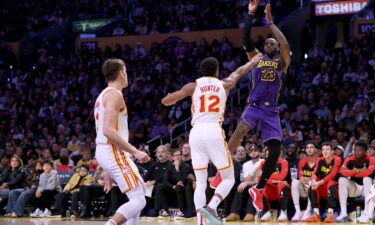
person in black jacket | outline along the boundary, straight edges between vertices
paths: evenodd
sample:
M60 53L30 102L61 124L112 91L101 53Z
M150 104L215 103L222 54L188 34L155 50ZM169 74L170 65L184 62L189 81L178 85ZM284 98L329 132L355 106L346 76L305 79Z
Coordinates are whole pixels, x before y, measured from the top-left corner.
M3 178L1 183L0 190L0 202L1 202L6 198L8 198L10 190L21 188L23 188L26 186L25 181L25 174L23 170L23 166L22 161L17 155L14 155L11 159L10 173L9 176Z
M33 169L27 173L26 171L26 182L27 184L25 188L20 188L14 189L10 191L9 196L7 207L7 216L17 217L25 215L24 214L25 206L29 199L35 195L39 182L39 177L43 172L42 163L39 159L35 164Z
M144 181L146 182L147 189L153 186L152 195L155 199L155 195L163 185L163 176L170 165L171 163L168 159L168 151L166 146L165 145L161 145L157 147L156 152L156 156L157 162L154 162L149 168L147 172L144 177ZM146 210L148 205L154 208L157 207L155 206L150 198L146 198L147 202L147 203ZM157 208L160 208L160 205L163 205L168 203L157 202L156 204L158 204Z
M192 167L182 161L182 157L181 150L175 150L172 155L173 159L173 163L168 168L163 178L163 182L162 186L158 189L155 195L156 206L155 207L156 210L160 210L160 216L169 216L168 211L167 196L175 193L177 198L177 202L179 210L176 214L176 217L185 217L184 211L186 203L188 211L190 216L194 216L193 189L195 178L193 172Z

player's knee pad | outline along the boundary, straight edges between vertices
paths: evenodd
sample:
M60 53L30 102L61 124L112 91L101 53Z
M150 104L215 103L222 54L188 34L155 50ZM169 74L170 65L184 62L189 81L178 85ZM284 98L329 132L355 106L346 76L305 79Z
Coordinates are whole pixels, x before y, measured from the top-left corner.
M278 158L280 157L281 149L281 144L280 140L274 139L272 139L268 141L264 144L268 147L268 151L269 153L267 158L273 162L277 162Z

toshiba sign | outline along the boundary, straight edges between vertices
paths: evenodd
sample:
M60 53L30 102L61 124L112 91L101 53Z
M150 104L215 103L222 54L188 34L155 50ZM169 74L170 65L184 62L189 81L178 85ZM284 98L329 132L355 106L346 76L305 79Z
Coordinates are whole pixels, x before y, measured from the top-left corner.
M318 16L335 15L350 14L355 13L359 11L364 7L366 6L367 2L367 0L352 0L350 1L342 1L326 2L316 3L315 6L315 15Z

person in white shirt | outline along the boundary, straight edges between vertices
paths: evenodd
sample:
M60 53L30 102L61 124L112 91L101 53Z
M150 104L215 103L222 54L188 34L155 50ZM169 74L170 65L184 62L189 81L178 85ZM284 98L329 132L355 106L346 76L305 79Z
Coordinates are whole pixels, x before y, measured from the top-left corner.
M249 197L247 189L256 184L257 184L258 180L257 178L259 167L261 163L265 159L260 159L259 146L251 142L248 154L250 158L249 162L244 163L242 168L244 180L240 184L237 188L237 191L233 199L230 215L226 219L227 222L234 221L240 221L240 212L243 206L243 198L247 198ZM244 222L249 222L254 221L255 209L251 203L250 197L247 203L246 216L243 218Z

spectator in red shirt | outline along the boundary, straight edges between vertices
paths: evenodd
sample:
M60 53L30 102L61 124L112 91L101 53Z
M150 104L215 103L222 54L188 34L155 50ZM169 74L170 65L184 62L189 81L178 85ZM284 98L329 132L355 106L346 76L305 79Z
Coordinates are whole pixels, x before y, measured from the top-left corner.
M68 166L69 162L69 158L68 157L64 155L63 157L62 155L60 159L61 165L56 168L56 171L60 172L61 171L69 171L73 172L73 169L72 168Z

